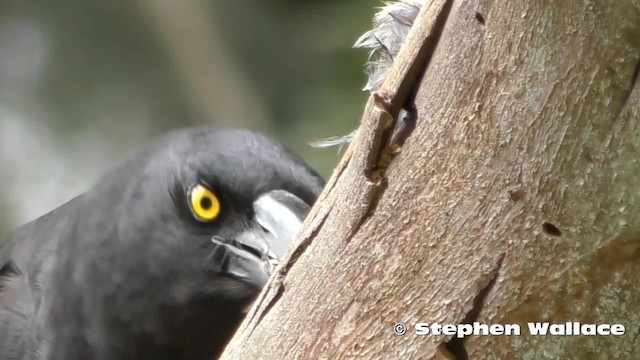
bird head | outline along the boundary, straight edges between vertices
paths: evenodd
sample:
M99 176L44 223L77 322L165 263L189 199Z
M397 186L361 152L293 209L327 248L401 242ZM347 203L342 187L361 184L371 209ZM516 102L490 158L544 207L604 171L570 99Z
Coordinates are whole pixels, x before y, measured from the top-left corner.
M94 334L97 344L116 337L126 344L133 358L143 352L137 333L155 344L168 344L174 349L201 348L193 342L211 343L218 334L234 330L243 312L259 292L295 235L308 211L323 188L323 179L283 145L265 136L244 130L196 128L172 133L147 146L105 176L88 192L64 206L74 215L59 243L52 288L65 287L64 296L52 301L52 325L64 324L86 334ZM190 358L198 359L200 353L192 352ZM124 352L119 358L128 358Z

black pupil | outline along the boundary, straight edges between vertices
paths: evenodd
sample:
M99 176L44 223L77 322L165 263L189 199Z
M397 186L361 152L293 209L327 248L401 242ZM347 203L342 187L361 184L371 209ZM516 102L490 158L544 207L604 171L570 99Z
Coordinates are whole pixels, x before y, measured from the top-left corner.
M212 207L213 203L210 197L203 197L200 201L200 205L204 210L208 210Z

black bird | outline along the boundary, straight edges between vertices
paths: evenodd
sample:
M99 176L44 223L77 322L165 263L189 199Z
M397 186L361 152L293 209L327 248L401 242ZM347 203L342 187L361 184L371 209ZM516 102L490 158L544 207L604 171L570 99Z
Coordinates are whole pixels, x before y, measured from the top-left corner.
M174 132L144 148L98 181L90 190L40 218L20 228L0 249L0 360L184 360L212 360L219 355L291 240L324 185L320 176L283 145L265 136L244 130L197 128Z

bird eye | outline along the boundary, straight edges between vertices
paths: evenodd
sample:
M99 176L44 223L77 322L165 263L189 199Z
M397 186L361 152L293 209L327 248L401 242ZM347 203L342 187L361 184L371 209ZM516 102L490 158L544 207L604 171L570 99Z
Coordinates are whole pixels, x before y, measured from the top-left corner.
M215 220L218 216L220 212L220 203L218 197L209 189L203 185L199 184L191 189L189 196L189 202L191 211L196 219L203 222L209 222Z

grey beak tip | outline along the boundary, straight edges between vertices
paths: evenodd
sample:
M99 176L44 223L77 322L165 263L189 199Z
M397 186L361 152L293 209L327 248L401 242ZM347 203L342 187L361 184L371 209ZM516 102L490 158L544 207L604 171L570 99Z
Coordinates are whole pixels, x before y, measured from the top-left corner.
M270 245L271 252L279 259L285 254L288 247L297 234L304 220L310 209L309 205L296 196L284 190L274 190L260 196L254 203L255 220L273 236L272 242Z

